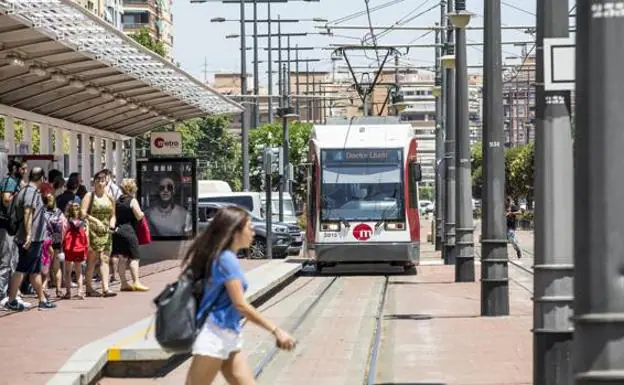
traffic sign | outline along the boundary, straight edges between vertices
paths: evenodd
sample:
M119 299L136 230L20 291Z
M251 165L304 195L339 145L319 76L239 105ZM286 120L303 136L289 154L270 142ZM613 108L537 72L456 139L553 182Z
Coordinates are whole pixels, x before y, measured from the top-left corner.
M544 72L544 89L547 91L563 91L574 90L575 86L575 38L544 38L543 48Z

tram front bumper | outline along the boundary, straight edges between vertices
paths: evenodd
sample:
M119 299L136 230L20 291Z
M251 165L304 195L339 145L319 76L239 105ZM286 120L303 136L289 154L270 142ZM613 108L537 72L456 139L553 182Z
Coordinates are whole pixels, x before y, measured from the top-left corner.
M317 261L321 262L336 263L377 263L400 262L411 262L418 265L420 258L420 242L414 242L374 243L376 242L364 243L315 243L314 252Z

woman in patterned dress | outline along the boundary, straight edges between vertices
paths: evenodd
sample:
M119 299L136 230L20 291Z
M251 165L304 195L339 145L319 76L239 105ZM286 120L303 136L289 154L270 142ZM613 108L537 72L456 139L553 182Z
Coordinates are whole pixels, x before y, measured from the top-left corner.
M89 251L85 281L86 285L86 295L89 297L112 297L117 295L110 290L109 256L112 248L112 239L111 234L114 232L116 223L115 210L115 203L110 195L106 193L107 178L104 173L98 172L94 177L94 188L93 192L87 193L82 201L81 208L83 217L87 220L89 237ZM100 274L102 281L102 293L93 289L92 280L95 267L98 261L100 262Z

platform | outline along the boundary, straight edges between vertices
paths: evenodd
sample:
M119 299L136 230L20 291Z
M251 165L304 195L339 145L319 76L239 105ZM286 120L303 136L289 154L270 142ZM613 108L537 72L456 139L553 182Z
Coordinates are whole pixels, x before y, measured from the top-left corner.
M99 376L109 362L116 363L116 370L119 370L119 364L126 362L140 362L140 366L148 371L150 361L158 364L171 358L171 355L162 351L155 340L153 330L153 305L150 315L102 338L89 343L75 351L72 355L51 379L46 383L50 385L84 385L90 383ZM262 297L294 276L301 268L301 264L280 260L267 262L248 272L249 287L246 293L247 300L252 302ZM159 288L154 288L155 294Z

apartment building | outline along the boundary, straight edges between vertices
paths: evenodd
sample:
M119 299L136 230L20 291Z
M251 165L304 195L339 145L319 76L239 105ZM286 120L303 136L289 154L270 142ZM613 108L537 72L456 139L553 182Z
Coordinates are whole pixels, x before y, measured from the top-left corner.
M122 16L123 31L127 34L131 34L136 33L144 28L148 30L152 38L163 43L165 50L165 56L168 60L172 60L173 36L173 25L172 0L123 0L123 18Z
M78 4L87 10L91 12L99 17L103 17L104 1L105 0L74 0L74 2Z
M535 136L535 89L534 85L535 81L535 56L529 56L522 63L506 71L504 78L503 89L503 100L506 146L513 147L526 144L533 140Z

